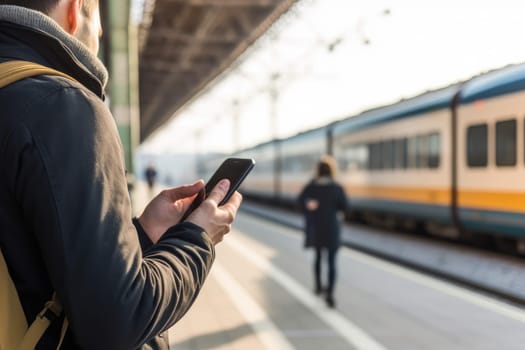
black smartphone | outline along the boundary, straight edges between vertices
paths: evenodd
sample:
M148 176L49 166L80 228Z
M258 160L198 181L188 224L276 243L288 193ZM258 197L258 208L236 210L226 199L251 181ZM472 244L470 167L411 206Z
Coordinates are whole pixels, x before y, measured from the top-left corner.
M239 187L243 181L253 168L255 165L255 160L248 158L226 158L206 184L204 190L200 192L188 208L179 222L182 222L190 215L192 211L196 209L213 189L219 181L226 178L230 181L230 187L225 197L219 204L219 206L223 205L229 200L231 196Z

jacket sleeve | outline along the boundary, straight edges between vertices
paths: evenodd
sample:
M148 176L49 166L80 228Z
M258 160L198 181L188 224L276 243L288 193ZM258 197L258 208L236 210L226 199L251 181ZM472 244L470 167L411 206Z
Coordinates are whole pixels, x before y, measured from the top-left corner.
M311 184L307 184L302 190L297 199L296 205L297 205L298 210L300 210L303 214L307 213L306 206L306 198L307 198L310 185Z
M139 218L134 217L132 221L137 231L140 245L143 252L150 248L153 244L153 243L148 237L146 232L140 223L138 219Z
M82 349L135 349L171 326L184 315L195 299L203 284L214 258L214 247L206 233L196 225L185 223L174 226L155 244L142 251L137 230L132 222L130 198L127 189L122 151L115 122L106 106L94 95L77 87L63 85L59 88L48 90L48 94L29 103L25 116L20 118L20 126L14 130L12 139L18 140L18 165L11 175L13 190L30 228L34 232L52 284L64 306L75 340Z
M347 212L350 208L350 203L348 198L342 186L338 185L338 206L340 211Z

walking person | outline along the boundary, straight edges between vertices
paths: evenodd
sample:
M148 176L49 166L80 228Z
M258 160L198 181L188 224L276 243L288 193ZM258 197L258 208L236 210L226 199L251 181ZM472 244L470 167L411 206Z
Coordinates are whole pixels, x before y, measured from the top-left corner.
M20 64L31 67L45 66L37 72L50 72L9 82L0 89L0 223L0 248L16 292L28 324L45 319L51 322L42 337L37 338L36 350L107 350L169 350L167 330L185 314L196 298L211 268L215 255L215 246L229 232L242 198L237 191L224 206L217 206L229 189L229 180L222 180L185 222L178 223L195 196L205 187L203 181L163 191L149 203L140 217L132 218L123 153L115 121L104 101L104 89L108 78L107 71L97 57L98 43L101 34L99 0L0 0L0 63L3 67ZM47 305L55 294L62 305L63 313ZM11 70L1 68L0 79L3 85ZM3 307L0 311L5 316L10 311ZM1 326L12 327L12 322Z
M154 188L157 176L157 172L153 163L151 161L146 168L144 175L146 179L150 196L154 193Z
M314 292L318 295L324 294L326 303L331 308L335 307L334 290L337 272L336 267L336 258L338 249L340 245L340 220L338 216L347 210L347 200L343 187L334 180L336 168L334 158L325 155L318 164L316 176L305 187L300 194L298 202L305 219L305 247L315 249L314 269ZM326 284L322 283L323 279L321 274L323 257L325 257L328 266Z

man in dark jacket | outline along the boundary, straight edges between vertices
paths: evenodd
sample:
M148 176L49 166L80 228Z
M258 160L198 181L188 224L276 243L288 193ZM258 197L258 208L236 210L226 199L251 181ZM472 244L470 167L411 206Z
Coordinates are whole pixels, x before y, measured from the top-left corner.
M335 302L333 295L336 278L336 257L337 251L340 245L340 221L338 218L338 213L344 213L347 209L347 200L343 187L334 181L335 171L335 161L332 157L326 156L318 163L317 175L312 181L305 186L298 199L299 205L305 217L305 247L315 247L314 275L314 290L316 294L326 293L325 298L326 302L329 307L335 307ZM323 253L327 253L328 271L328 276L325 290L323 290L321 279L321 260Z
M214 258L214 247L229 230L241 201L241 194L235 193L226 205L218 207L217 203L224 197L229 185L227 180L220 183L198 209L183 223L177 224L193 197L204 187L203 181L164 191L152 201L138 219L132 219L121 146L115 122L103 101L103 92L107 77L106 70L96 57L100 27L98 0L0 0L0 62L23 60L45 65L70 75L77 81L54 76L41 76L20 80L0 90L0 244L29 324L55 291L62 303L70 325L62 349L168 349L168 339L162 334L184 315L193 302L203 284ZM55 320L43 337L36 349L55 349L59 340L61 320Z

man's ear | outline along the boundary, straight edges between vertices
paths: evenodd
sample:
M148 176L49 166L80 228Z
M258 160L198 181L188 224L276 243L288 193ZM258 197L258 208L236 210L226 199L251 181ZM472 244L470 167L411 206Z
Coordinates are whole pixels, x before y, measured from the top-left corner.
M67 12L67 26L66 30L69 34L74 35L77 31L80 25L80 20L81 22L83 0L67 0L66 8Z

